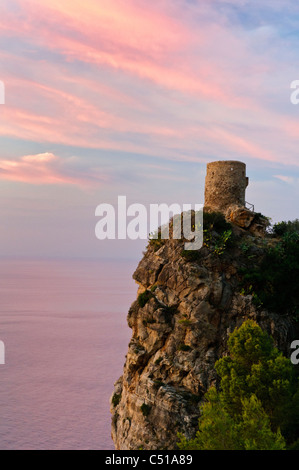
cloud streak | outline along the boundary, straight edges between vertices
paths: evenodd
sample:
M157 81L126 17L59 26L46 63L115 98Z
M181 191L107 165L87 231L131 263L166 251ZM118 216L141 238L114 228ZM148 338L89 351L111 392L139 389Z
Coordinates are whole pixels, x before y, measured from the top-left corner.
M225 158L256 159L271 162L281 163L281 154L288 155L288 162L298 166L297 152L299 116L289 102L288 86L296 69L292 65L290 48L295 38L282 38L284 27L295 28L285 17L283 8L290 9L290 3L275 2L267 11L256 3L228 1L194 2L165 0L152 5L144 0L101 0L71 1L3 0L0 9L0 36L3 45L0 59L5 63L3 79L7 86L7 103L0 119L0 135L24 140L90 149L113 150L182 161L207 161L211 154ZM277 26L274 15L280 15L285 22ZM264 21L259 20L261 14L266 15ZM286 68L279 65L282 59Z
M118 194L125 194L135 203L203 201L205 163L212 160L227 159L243 160L247 165L249 178L248 199L261 212L277 220L297 217L295 203L298 199L299 163L299 107L290 103L290 83L298 78L298 60L299 4L291 0L275 0L266 3L254 0L112 0L0 0L0 79L5 85L5 104L0 109L0 167L1 215L6 233L1 235L2 254L42 254L56 253L95 256L98 245L94 246L94 208L100 202L115 202ZM125 252L113 246L111 256L119 258ZM22 242L18 237L22 219Z
M290 185L297 185L299 181L299 177L296 177L284 175L274 175L274 177Z
M10 181L26 183L37 185L51 185L62 184L82 186L96 182L101 182L108 180L104 175L95 177L90 174L86 174L81 176L79 171L74 170L71 165L72 159L66 161L50 152L40 153L41 154L26 155L14 160L0 159L0 179Z

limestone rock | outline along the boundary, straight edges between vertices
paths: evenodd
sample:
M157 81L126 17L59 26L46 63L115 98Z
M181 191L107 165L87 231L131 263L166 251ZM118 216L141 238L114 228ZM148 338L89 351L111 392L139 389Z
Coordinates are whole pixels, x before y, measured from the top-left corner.
M249 228L251 224L255 218L255 213L244 207L235 205L236 206L231 206L227 209L226 213L226 217L229 221L242 228Z
M239 288L238 270L241 260L237 242L221 257L217 257L205 247L200 250L196 259L190 260L183 257L183 242L179 240L168 240L163 242L149 245L133 276L140 287L138 297L133 303L128 314L128 324L132 331L132 338L129 345L122 377L118 379L111 397L112 436L116 449L131 450L145 449L154 450L176 448L177 433L181 432L190 438L196 432L199 414L199 404L208 388L217 381L214 365L217 360L227 353L227 342L229 334L247 318L253 318L274 337L277 346L285 353L293 338L295 328L292 319L265 311L257 310L250 295L242 295ZM243 230L240 236L246 236L246 243L251 246L251 253L258 257L262 252L262 243L249 231L255 215L243 208L233 208L230 219Z

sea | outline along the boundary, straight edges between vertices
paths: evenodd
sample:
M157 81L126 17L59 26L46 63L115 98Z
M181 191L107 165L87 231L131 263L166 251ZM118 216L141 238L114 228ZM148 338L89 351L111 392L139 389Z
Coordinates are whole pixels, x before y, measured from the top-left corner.
M136 297L137 286L131 277L138 264L133 260L25 260L1 259L0 264L0 339L5 345L5 364L0 364L0 450L114 450L114 445L111 438L111 420L109 399L112 394L114 383L122 373L131 332L126 319L129 308Z

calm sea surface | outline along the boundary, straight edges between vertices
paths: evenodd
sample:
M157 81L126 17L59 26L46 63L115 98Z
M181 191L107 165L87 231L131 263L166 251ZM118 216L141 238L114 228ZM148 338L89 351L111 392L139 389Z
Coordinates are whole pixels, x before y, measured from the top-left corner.
M115 380L121 375L131 331L127 326L126 317L129 308L136 296L137 286L131 278L138 262L78 261L23 261L1 260L0 265L0 339L5 343L6 355L6 365L0 365L0 449L51 449L72 450L96 449L105 450L114 449L110 434L110 422L109 401Z

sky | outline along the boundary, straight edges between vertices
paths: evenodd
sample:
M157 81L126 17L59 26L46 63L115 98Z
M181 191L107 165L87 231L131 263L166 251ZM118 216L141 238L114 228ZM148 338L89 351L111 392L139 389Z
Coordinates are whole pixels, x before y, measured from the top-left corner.
M250 183L245 198L274 222L298 218L297 204L299 193L299 107L291 102L291 83L299 78L299 4L290 0L257 1L253 0L110 0L0 0L0 79L5 88L5 103L0 105L0 257L139 258L147 241L118 240L100 241L95 237L96 207L103 203L117 205L118 195L126 195L128 204L175 203L203 203L206 163L216 160L240 160L246 164Z

